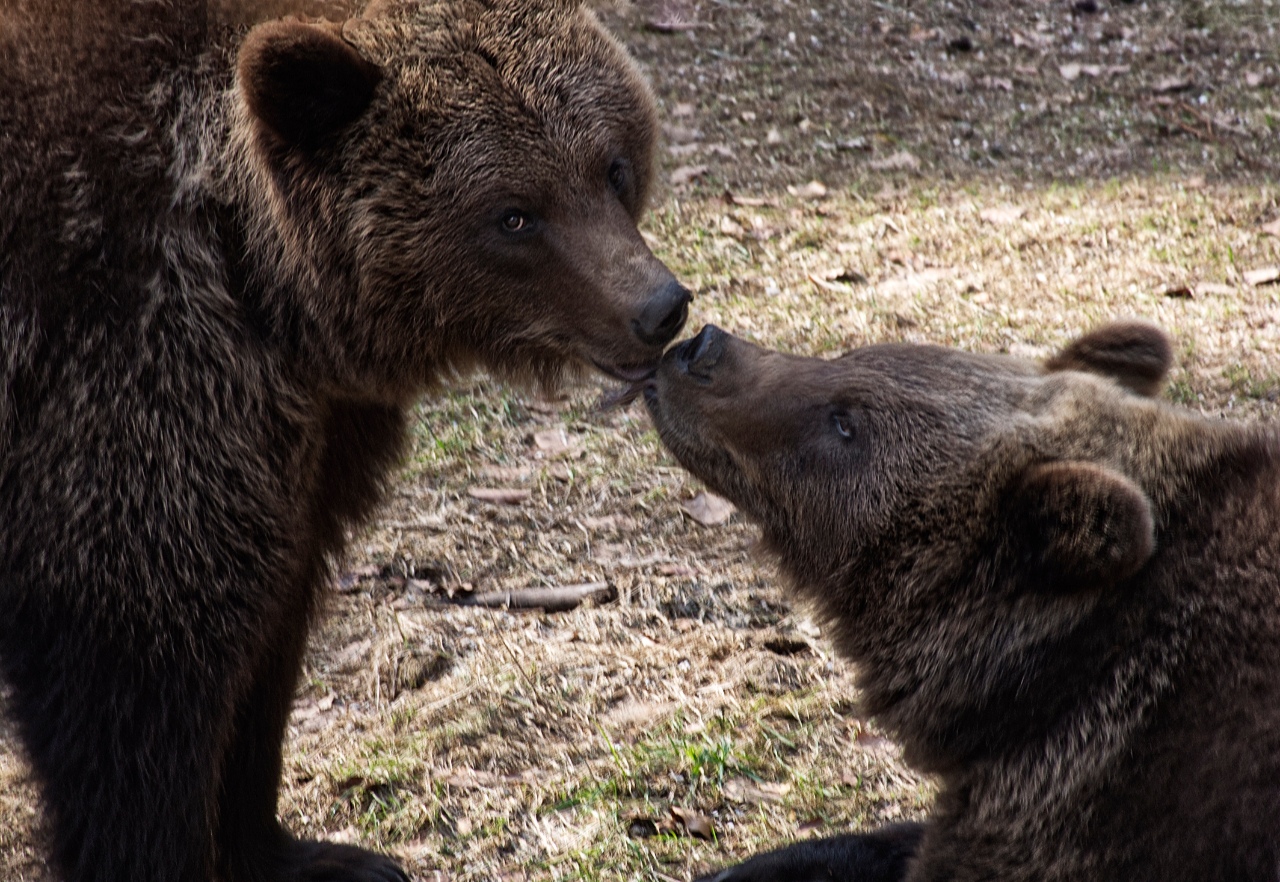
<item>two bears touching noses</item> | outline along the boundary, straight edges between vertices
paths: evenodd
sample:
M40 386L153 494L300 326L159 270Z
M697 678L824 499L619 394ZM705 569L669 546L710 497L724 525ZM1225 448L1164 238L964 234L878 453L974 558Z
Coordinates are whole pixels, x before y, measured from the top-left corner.
M310 624L347 532L370 517L405 444L407 407L456 372L481 365L504 377L545 382L584 368L640 385L661 439L682 464L760 524L765 545L859 671L864 706L940 784L929 820L785 847L706 878L717 880L1268 880L1280 879L1280 434L1272 426L1207 420L1157 400L1173 357L1167 336L1147 323L1119 322L1082 336L1043 364L924 346L877 345L828 361L770 352L710 326L668 350L686 321L690 294L650 252L636 227L650 190L657 119L653 96L625 52L575 0L353 0L345 23L266 19L265 5L178 0L54 0L6 5L0 30L0 655L9 712L40 787L53 868L62 880L384 882L408 878L393 859L351 846L294 838L277 820L282 742Z

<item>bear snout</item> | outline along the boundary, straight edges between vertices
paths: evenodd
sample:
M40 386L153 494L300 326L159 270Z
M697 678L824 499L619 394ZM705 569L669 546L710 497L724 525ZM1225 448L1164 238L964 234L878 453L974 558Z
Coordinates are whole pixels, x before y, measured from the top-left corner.
M687 318L688 307L692 299L692 293L676 280L672 279L655 293L643 307L638 317L632 321L632 329L636 337L643 343L650 346L665 346L680 332Z
M673 363L677 369L697 379L707 382L711 381L711 373L720 360L725 350L728 338L727 334L716 326L709 324L704 326L698 334L673 349Z

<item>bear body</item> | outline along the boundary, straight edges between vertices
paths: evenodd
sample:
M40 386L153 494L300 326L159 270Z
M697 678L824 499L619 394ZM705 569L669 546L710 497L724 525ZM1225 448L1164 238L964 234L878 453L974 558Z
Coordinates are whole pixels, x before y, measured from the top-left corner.
M684 319L688 294L650 253L635 225L646 200L656 125L653 99L628 58L585 9L557 0L380 1L342 24L289 19L236 28L198 0L5 0L0 9L0 539L0 658L11 714L40 785L55 870L66 880L402 880L394 861L352 847L294 840L276 820L282 742L310 622L348 530L369 516L403 444L407 407L447 375L479 364L505 376L545 382L584 366L631 381L651 370Z
M714 877L719 882L802 880L1274 880L1280 868L1280 433L1273 427L1209 420L1152 399L1171 363L1167 337L1147 324L1112 324L1081 338L1044 365L925 346L874 345L828 361L772 353L711 328L669 352L645 396L662 438L681 463L756 519L796 590L829 622L837 648L856 663L866 709L903 745L906 761L940 781L938 801L924 825L805 843L760 856Z

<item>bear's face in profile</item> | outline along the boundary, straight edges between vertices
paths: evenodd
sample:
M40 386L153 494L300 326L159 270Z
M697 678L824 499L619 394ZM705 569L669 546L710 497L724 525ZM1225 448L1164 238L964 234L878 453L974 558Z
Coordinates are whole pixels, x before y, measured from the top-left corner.
M647 375L682 324L689 295L651 253L635 226L649 191L656 126L653 99L629 59L587 11L570 2L541 1L476 3L467 8L408 2L381 2L342 26L288 21L260 25L250 33L239 53L238 82L249 124L243 142L262 189L274 195L269 212L284 235L279 259L296 278L311 280L326 299L307 308L320 336L330 339L338 371L373 389L389 383L391 398L417 391L395 389L408 363L424 381L440 370L484 363L504 373L549 378L567 364L590 365L628 381Z
M1170 345L1158 329L1137 323L1112 325L1079 340L1045 367L1008 357L975 355L942 348L891 344L866 347L830 361L771 352L710 327L667 354L645 397L663 440L681 463L759 522L784 571L832 622L841 650L865 666L868 709L902 723L909 756L926 767L943 768L981 746L956 744L955 722L1007 689L1011 672L1027 673L1026 654L1066 639L1086 617L1103 614L1113 589L1139 572L1152 559L1163 504L1179 490L1162 472L1162 459L1179 440L1160 406L1143 396L1157 388L1170 363Z

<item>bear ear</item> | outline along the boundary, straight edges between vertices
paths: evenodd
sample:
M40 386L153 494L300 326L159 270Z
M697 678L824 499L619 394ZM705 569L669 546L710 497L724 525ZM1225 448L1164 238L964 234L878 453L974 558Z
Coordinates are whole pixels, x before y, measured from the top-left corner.
M1155 548L1154 524L1150 500L1132 480L1115 471L1089 462L1067 461L1032 465L1017 479L1011 495L1008 529L1026 577L1037 587L1055 591L1073 591L1110 587L1134 575L1153 555Z
M1155 325L1139 321L1127 321L1108 324L1077 339L1045 363L1048 371L1074 370L1089 372L1111 377L1120 384L1141 395L1154 396L1160 391L1173 360L1172 345L1166 333Z
M320 145L364 113L383 74L329 28L293 21L277 21L260 25L251 31L240 48L238 66L239 83L250 112L275 136L290 146L310 149Z

